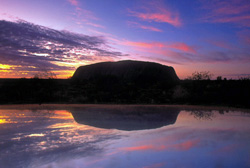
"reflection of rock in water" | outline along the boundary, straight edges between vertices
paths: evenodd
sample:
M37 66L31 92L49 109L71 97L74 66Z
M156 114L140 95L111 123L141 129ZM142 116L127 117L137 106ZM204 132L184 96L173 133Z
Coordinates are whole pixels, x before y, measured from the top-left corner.
M118 106L114 107L101 107L83 108L85 109L77 108L70 110L74 118L77 123L96 127L100 128L111 129L126 130L128 131L135 130L152 129L157 128L175 123L180 110L176 108L157 107L147 106L129 106L121 107Z

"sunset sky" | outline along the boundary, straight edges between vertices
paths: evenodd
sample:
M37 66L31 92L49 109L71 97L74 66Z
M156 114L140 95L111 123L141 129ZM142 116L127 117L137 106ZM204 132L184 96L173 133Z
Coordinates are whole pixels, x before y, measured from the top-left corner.
M32 77L37 73L47 71L55 73L58 78L69 78L78 66L105 61L131 60L151 61L174 67L178 76L183 79L197 71L209 71L214 74L214 78L220 76L231 78L250 76L250 0L0 0L0 78L9 78Z

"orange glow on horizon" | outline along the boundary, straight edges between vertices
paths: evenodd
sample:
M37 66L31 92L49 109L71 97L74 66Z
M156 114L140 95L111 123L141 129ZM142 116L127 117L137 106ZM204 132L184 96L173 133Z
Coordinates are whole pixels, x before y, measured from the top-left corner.
M55 111L54 112L55 116L50 117L52 118L59 119L73 119L73 117L71 113L69 111L65 110L57 110Z
M29 71L18 71L14 69L10 69L2 70L0 68L0 78L11 78L15 79L20 78L33 78L36 73L41 73L43 72ZM145 60L144 61L157 62L161 64L169 66L173 66L178 76L183 79L186 77L191 75L195 70L186 70L189 69L182 66L176 65L159 60L155 61L151 59L144 59ZM76 68L72 70L64 70L50 71L54 74L55 74L57 79L67 79L73 76L75 69L79 66L76 66ZM92 62L87 62L84 64L78 65L80 66L87 65L104 61L113 61L115 60L108 59L106 60L104 60ZM140 61L143 61L143 59L142 60ZM124 60L126 60L125 58Z
M9 122L5 119L0 119L0 124L8 123Z
M16 123L16 122L11 120L8 116L0 116L0 124L12 123Z
M5 64L0 64L0 69L10 69L12 66L13 68L13 66Z

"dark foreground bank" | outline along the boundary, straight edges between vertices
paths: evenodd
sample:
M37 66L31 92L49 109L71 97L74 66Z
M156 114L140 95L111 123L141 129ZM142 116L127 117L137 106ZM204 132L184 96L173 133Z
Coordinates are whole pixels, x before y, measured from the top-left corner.
M157 83L148 81L140 82L140 81L132 83L116 79L116 78L92 80L54 79L41 79L35 78L31 79L0 79L0 104L13 104L40 103L38 104L47 103L101 103L124 104L183 104L206 105L217 105L250 108L250 80L184 80L168 82L166 81Z

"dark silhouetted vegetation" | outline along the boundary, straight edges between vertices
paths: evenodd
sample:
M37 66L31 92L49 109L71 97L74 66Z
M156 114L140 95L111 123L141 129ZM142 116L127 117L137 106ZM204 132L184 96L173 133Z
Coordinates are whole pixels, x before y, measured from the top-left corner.
M127 82L111 76L108 78L103 79L87 80L81 81L69 79L41 79L37 78L27 79L0 79L0 104L27 103L103 103L126 104L186 104L209 105L218 105L238 107L250 107L250 80L181 80L177 82L157 82L145 81L142 83L138 81L132 82Z
M188 77L187 80L210 80L212 78L213 74L212 74L208 71L203 71L199 72L194 72L191 77Z

